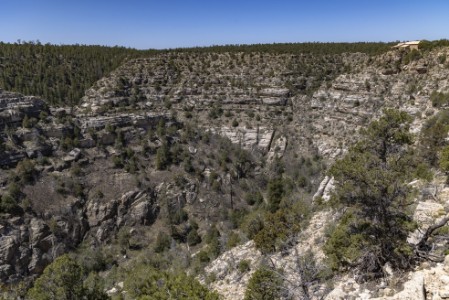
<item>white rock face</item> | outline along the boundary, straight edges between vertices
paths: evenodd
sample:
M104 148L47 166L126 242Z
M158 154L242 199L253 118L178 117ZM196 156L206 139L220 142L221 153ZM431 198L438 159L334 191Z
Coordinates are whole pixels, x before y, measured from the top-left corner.
M321 182L319 187L316 193L314 194L313 199L314 201L320 197L326 202L330 200L331 196L331 194L335 188L334 182L334 178L332 177L326 176Z
M303 291L301 285L301 279L298 270L299 257L300 257L309 250L314 254L314 258L320 263L325 256L321 249L321 246L324 241L324 230L327 222L332 221L334 217L331 211L321 211L314 215L311 220L308 227L297 238L297 244L285 253L277 253L272 255L264 256L256 249L253 241L249 241L243 245L238 246L224 253L206 267L205 270L207 275L215 274L217 280L208 286L220 293L224 299L235 300L243 299L247 283L253 273L258 267L263 260L274 264L274 267L284 270L285 283L292 299L303 300ZM238 263L243 260L249 260L252 270L242 275L237 269ZM201 282L205 282L204 277Z
M414 300L437 299L449 299L449 256L445 256L444 263L438 263L433 267L411 272L407 275L408 279L404 283L402 288L396 287L380 287L376 296L376 291L368 291L355 282L350 278L345 278L337 283L333 291L326 296L325 300L358 299L393 300Z
M281 136L274 141L271 146L267 156L267 160L271 162L271 160L272 162L277 155L278 158L282 158L286 149L287 143L287 139L285 136Z
M251 276L255 271L262 258L260 251L256 249L253 240L228 251L221 255L210 265L205 270L207 274L215 274L217 281L209 286L225 297L225 299L243 299L246 286ZM242 274L238 271L238 265L242 260L246 260L250 262L251 268L249 272Z
M244 148L250 150L255 147L263 151L267 151L271 143L274 134L274 130L264 127L255 128L235 127L220 127L222 128L211 129L212 133L217 133L230 139L232 143L241 145Z
M435 223L436 218L446 215L445 214L444 206L437 202L433 201L426 201L424 202L420 202L416 208L413 219L418 222L421 227L426 227L426 228Z
M427 229L432 225L436 223L443 217L446 215L443 205L437 202L429 200L430 201L419 202L414 214L413 219L418 223L419 227L408 237L407 241L412 244L417 244L420 240L424 234Z

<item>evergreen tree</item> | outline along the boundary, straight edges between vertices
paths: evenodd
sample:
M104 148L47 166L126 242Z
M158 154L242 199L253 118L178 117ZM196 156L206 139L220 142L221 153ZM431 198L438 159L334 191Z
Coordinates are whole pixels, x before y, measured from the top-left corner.
M67 255L63 255L57 259L45 269L42 275L34 282L34 287L29 290L27 296L29 299L36 300L51 300L56 299L67 300L88 299L97 300L108 299L107 295L100 289L91 290L83 286L84 275L81 267L71 258Z
M255 271L248 283L244 299L247 300L270 300L281 299L282 285L282 281L279 275L275 273L276 272L265 267L263 267Z
M416 157L410 146L414 141L409 129L411 117L404 112L393 110L386 110L384 116L372 123L364 133L364 139L351 148L346 156L334 164L330 171L336 182L335 199L342 204L350 207L341 222L336 228L327 243L325 248L326 252L333 261L335 267L348 265L359 269L364 275L375 276L381 274L381 268L387 261L397 268L405 268L410 267L413 253L411 247L406 240L408 234L415 226L407 209L411 203L409 197L413 189L406 183L413 178L416 165Z

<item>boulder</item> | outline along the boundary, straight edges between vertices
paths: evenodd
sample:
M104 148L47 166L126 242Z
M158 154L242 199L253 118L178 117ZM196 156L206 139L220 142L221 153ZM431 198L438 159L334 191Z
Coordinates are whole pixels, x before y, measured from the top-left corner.
M0 265L0 280L1 282L5 282L8 278L11 274L12 275L14 270L12 266L8 264L3 264L5 265Z
M110 201L106 203L99 203L97 199L93 199L88 203L86 212L88 224L91 227L97 226L106 220L114 217L117 213L118 201L116 200Z
M1 236L0 239L0 264L3 263L9 263L12 259L16 253L17 250L19 246L18 239L16 236L10 236L12 235L8 236Z

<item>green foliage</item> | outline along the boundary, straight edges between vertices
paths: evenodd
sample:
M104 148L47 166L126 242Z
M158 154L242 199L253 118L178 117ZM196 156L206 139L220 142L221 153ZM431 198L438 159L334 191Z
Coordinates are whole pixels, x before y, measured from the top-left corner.
M2 76L0 76L0 86L6 90L16 91L28 95L35 95L40 96L47 100L53 105L77 105L87 89L99 79L119 66L125 59L140 56L146 52L119 47L86 46L74 45L65 45L61 46L31 42L9 44L0 42L0 63L2 67Z
M188 155L186 155L183 160L183 169L188 173L193 173L195 171L194 166L193 166L191 157Z
M219 230L217 229L215 225L213 225L208 231L205 237L205 240L208 245L207 249L208 257L212 258L216 258L221 252L222 248L221 247L220 239L221 235Z
M263 221L263 227L254 236L255 246L264 254L273 252L279 250L285 240L300 230L300 223L303 219L303 216L296 211L291 209L287 210L285 209L281 209L273 213L267 213Z
M239 45L212 46L208 47L179 48L173 50L178 52L195 53L222 53L226 52L237 53L252 53L256 52L271 53L288 53L299 54L322 55L329 55L336 54L360 52L372 55L379 54L390 50L393 43L369 43L365 42L355 43L327 43L312 42L308 43L287 43L265 44Z
M372 122L364 133L364 139L349 150L346 156L332 166L330 173L336 179L336 187L335 200L351 208L351 214L344 217L331 235L325 248L327 255L332 257L334 266L342 267L346 265L357 266L358 270L369 276L376 276L381 274L381 266L388 261L396 268L409 268L412 258L406 240L408 233L415 227L407 208L410 204L409 198L413 189L407 184L413 174L416 167L416 156L410 147L413 141L409 128L411 117L404 112L393 110L386 110L383 117L376 121Z
M86 296L85 295L84 299L91 300L109 300L110 298L104 291L104 287L102 278L96 273L94 272L90 272L92 273L89 273L83 284Z
M17 164L15 171L16 176L21 184L31 183L34 179L34 177L36 174L35 166L34 162L28 159L24 159Z
M193 246L198 244L201 243L202 240L198 233L196 228L192 228L194 229L191 229L187 236L187 242L189 246Z
M245 209L234 209L236 210L231 210L228 215L230 216L228 217L233 229L236 229L240 227L245 217L248 213L249 212Z
M210 258L214 259L219 256L222 250L220 241L218 236L216 236L212 238L208 244L208 249L207 247L208 254Z
M257 205L262 203L263 201L263 197L261 193L259 192L251 192L246 194L245 195L245 200L247 204L252 206L253 205L257 204Z
M93 247L90 245L85 244L81 244L81 246L77 248L75 259L85 272L98 272L103 271L109 267L114 264L114 258L112 254L105 250L105 248L101 248Z
M250 261L248 260L241 260L238 265L238 269L240 273L245 273L249 271L250 269Z
M324 247L324 250L327 255L331 269L337 270L341 267L347 267L355 264L362 254L362 250L366 247L367 241L362 233L362 228L364 224L358 224L356 216L353 212L349 211L344 214L337 226L332 231Z
M223 113L223 109L219 106L214 105L211 109L208 114L208 117L212 119L216 119L220 117Z
M171 239L170 236L165 233L161 231L160 231L157 236L156 242L154 248L154 249L156 253L161 253L170 248L171 243Z
M7 190L9 195L15 199L19 199L19 198L21 195L21 188L17 183L13 182L12 182L8 185Z
M177 299L182 300L198 299L209 300L218 300L219 298L217 293L210 291L199 283L196 279L183 273L172 273L157 270L150 266L141 264L132 268L128 273L124 285L124 289L129 292L129 295L132 299L153 300Z
M159 147L156 153L156 167L158 170L162 170L166 169L169 165L170 161L170 152L167 143L163 143L161 147Z
M430 96L430 99L434 107L440 107L447 106L449 103L449 93L442 93L434 91L433 91Z
M156 130L157 136L158 134L159 139L164 139L166 134L166 125L164 120L162 118L158 123Z
M448 173L449 171L449 146L447 146L442 149L439 160L439 166L442 171Z
M217 229L216 225L214 225L208 230L205 241L209 244L212 243L213 240L218 240L221 235L219 230Z
M169 216L169 220L170 224L177 225L178 225L188 220L188 213L183 209L178 209L172 208L174 209L170 209Z
M282 279L276 272L265 267L262 267L255 271L251 277L248 283L244 299L247 300L270 300L281 299L282 293Z
M259 211L255 211L255 212L249 214L245 219L242 225L242 228L244 232L245 232L249 239L253 239L256 235L259 232L263 229L264 225L264 219L262 215Z
M282 179L283 178L275 178L268 183L267 192L269 211L274 212L278 210L280 206L280 204L285 194L284 183Z
M25 115L25 116L22 121L22 127L25 128L31 128L32 126L29 118L28 115Z
M238 245L241 241L239 234L235 232L231 232L228 236L227 244L227 248L230 249Z
M35 282L33 287L28 291L27 298L32 300L73 299L106 299L108 298L99 286L88 288L83 285L84 275L81 267L71 258L67 255L63 255L57 259L45 269L43 273Z
M7 213L16 214L21 212L21 208L19 207L17 202L16 199L9 194L8 193L1 196L0 197L0 213Z
M449 45L449 40L445 39L441 39L439 40L430 41L426 40L422 40L419 45L419 49L424 52L427 52L432 50L436 48L444 47L448 47Z
M407 53L407 54L402 57L402 61L404 64L408 64L413 61L415 61L421 58L422 56L421 52L415 49L412 50Z
M120 246L122 250L122 252L126 252L130 245L130 240L131 236L130 232L130 228L126 226L122 227L121 227L118 233L116 238L117 242Z
M425 180L429 182L433 179L433 173L428 164L424 162L417 162L414 167L413 177Z
M438 152L447 144L445 140L447 136L449 129L449 110L442 110L436 115L428 120L424 125L421 131L420 136L420 142L419 146L420 154L423 160L427 161L430 165L434 166L438 166Z
M206 263L210 262L210 258L208 252L203 250L201 252L200 250L196 256L197 259L202 263Z

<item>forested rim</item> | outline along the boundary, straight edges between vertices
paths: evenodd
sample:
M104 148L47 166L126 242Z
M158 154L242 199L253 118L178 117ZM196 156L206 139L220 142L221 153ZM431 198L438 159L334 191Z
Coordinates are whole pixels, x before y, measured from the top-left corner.
M152 51L142 51L121 47L92 46L80 45L60 45L42 44L38 42L24 42L12 44L0 42L0 88L10 91L14 91L29 95L41 96L52 105L74 105L78 104L86 89L90 87L95 82L119 66L124 60L137 57L141 55L148 55Z
M302 53L318 55L339 54L346 52L360 52L375 54L388 50L391 44L386 43L306 43L239 45L232 45L205 47L183 48L160 50L139 50L122 47L117 47L77 45L60 45L42 44L38 41L31 41L27 42L19 41L13 44L0 42L0 87L8 91L20 92L26 95L33 95L42 97L50 104L56 106L70 106L77 105L87 89L95 82L122 64L125 60L159 53L176 52L198 53L251 52L280 53Z
M176 52L195 53L211 53L240 52L247 53L258 52L276 54L284 54L335 55L358 52L370 55L377 55L388 51L395 42L322 43L318 42L302 43L288 43L237 45L230 45L203 47L181 48L158 50L140 50L116 46L112 47L95 45L62 45L42 44L38 41L25 42L19 41L13 44L0 42L0 88L10 91L14 91L29 95L41 96L53 106L77 105L86 90L95 82L122 64L125 60L160 53ZM420 47L424 50L429 50L436 47L449 45L449 40L440 40L436 41L424 41Z
M258 44L226 45L220 46L216 45L207 47L202 47L180 48L164 50L165 51L196 52L262 52L278 54L286 53L299 54L332 55L332 54L353 53L357 52L375 55L383 53L389 50L394 45L398 42L368 42L346 43L334 43L312 42L308 42L306 43L286 43Z

